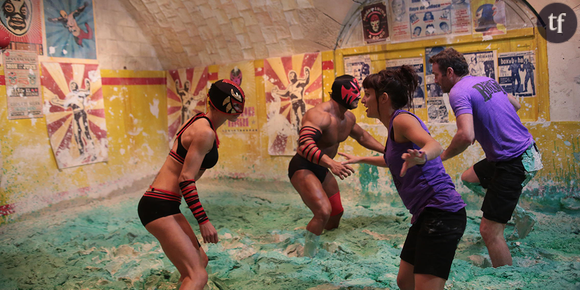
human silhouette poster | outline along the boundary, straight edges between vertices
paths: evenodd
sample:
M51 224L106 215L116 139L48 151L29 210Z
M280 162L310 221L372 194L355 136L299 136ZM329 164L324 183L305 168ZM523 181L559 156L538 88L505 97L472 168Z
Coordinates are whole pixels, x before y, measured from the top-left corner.
M46 45L47 55L51 57L55 57L85 59L97 59L96 50L94 16L94 10L92 1L88 0L44 0L44 18L46 33Z
M501 53L498 55L499 81L500 86L509 94L515 97L536 97L535 76L536 70L535 66L536 64L534 51L523 51L521 52L517 52Z
M102 84L98 64L84 64L64 63L42 62L41 67L42 73L41 82L44 99L44 111L49 139L57 164L60 169L100 162L107 161L108 157L107 131L105 117L105 110L102 91Z
M268 149L269 155L295 155L298 137L302 119L307 110L322 102L322 62L320 53L310 53L284 57L269 58L264 61L264 77L267 113L267 122L265 129L269 138Z
M5 82L8 110L8 119L18 119L42 117L42 99L40 93L40 77L38 65L38 57L36 52L28 51L18 51L6 50L3 54L3 62L5 69Z
M220 127L220 131L225 132L258 132L258 124L256 112L257 101L255 97L256 95L255 66L253 61L249 61L243 62L220 66L218 73L218 79L228 79L235 83L242 88L245 96L244 112L239 116L235 122L230 121L226 121L222 127Z
M42 21L41 0L21 0L17 1L11 0L0 0L0 7L0 35L8 35L10 42L7 48L13 50L26 50L33 51L39 55L43 55L43 42Z
M197 68L192 68L173 70L168 71L167 76L167 105L168 127L168 140L171 144L179 127L186 121L198 113L206 113L207 92L208 78L208 67L199 67Z

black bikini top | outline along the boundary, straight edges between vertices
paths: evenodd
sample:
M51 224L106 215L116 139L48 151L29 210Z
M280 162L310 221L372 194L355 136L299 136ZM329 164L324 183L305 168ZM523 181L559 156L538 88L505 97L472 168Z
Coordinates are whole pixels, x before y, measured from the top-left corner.
M208 120L211 128L213 129L215 134L215 129L210 119L203 113L199 113L187 121L187 124L181 128L181 129L176 135L177 147L177 151L170 150L169 154L173 159L182 164L183 164L188 151L182 144L181 140L181 136L184 131L192 124L199 119L204 118ZM216 132L216 139L211 150L205 156L202 162L201 167L202 170L207 169L214 167L217 162L219 157L218 148L219 142L218 137Z

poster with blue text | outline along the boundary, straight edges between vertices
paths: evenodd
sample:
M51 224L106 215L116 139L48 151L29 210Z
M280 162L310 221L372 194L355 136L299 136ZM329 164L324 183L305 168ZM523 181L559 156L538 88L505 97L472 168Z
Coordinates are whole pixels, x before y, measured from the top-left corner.
M92 1L80 0L44 0L44 16L46 31L46 43L47 55L51 57L73 58L80 59L97 59L96 50L96 44L94 31L95 27L94 22L93 4Z

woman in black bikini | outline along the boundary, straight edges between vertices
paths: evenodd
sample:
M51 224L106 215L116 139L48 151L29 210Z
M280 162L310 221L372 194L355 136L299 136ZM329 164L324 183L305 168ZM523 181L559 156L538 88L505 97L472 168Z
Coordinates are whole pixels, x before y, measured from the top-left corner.
M218 236L216 230L209 220L200 202L195 182L199 179L206 170L217 164L219 140L215 130L226 121L235 121L243 112L245 97L241 88L229 80L220 80L213 84L209 91L210 110L207 114L199 113L187 121L180 129L176 135L176 139L165 162L151 185L139 202L138 211L140 219L146 229L158 239L166 255L179 271L181 275L181 289L202 289L207 282L208 278L205 268L208 262L207 256L201 247L191 226L179 209L182 194L199 225L201 234L205 242L218 243Z

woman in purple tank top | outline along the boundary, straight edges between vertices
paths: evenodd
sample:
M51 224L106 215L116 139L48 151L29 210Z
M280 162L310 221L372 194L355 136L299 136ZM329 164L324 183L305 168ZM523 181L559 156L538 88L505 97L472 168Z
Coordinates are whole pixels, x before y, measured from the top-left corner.
M443 289L449 273L457 246L465 230L466 222L465 204L445 170L439 157L443 147L431 137L426 126L418 117L402 108L412 108L412 98L418 85L418 76L411 67L406 65L396 69L383 70L378 73L369 75L363 82L365 94L362 100L368 117L378 119L389 129L384 156L360 157L339 153L348 159L344 163L364 163L389 168L399 194L404 204L413 216L408 234L402 251L397 283L401 289Z

